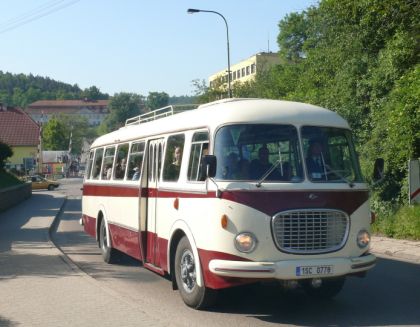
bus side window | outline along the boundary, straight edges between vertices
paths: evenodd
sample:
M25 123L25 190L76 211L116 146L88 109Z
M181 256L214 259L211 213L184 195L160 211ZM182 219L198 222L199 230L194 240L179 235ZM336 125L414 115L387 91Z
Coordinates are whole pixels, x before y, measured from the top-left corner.
M140 178L142 165L143 161L145 145L145 142L136 142L138 143L133 143L131 146L129 158L128 163L128 167L127 180L139 180Z
M85 179L87 179L91 178L91 175L93 164L94 151L90 151L89 157L87 170L86 172Z
M163 172L163 181L177 181L179 178L180 170L182 162L182 156L184 147L185 137L183 133L178 135L173 135L168 137L166 149L164 165Z
M129 146L126 142L126 144L122 144L118 146L117 150L117 154L115 167L114 172L114 179L119 180L120 180L124 179L127 163L127 159Z
M115 151L115 147L109 147L111 148L106 148L104 158L102 177L103 180L110 180L112 176L112 172L114 159Z
M193 135L190 155L188 167L187 179L190 181L200 181L200 169L202 157L208 153L208 147L209 141L208 132L198 132Z
M97 149L95 153L94 166L92 172L92 178L95 179L99 179L101 170L102 159L104 151L102 147L101 149Z

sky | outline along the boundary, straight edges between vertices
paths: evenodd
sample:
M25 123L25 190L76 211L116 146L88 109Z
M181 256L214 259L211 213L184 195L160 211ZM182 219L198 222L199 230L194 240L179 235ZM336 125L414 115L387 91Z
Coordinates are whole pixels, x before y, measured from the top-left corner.
M193 95L194 89L191 82L196 79L208 81L209 76L227 67L227 53L226 28L222 18L215 14L207 13L187 14L187 8L193 8L216 11L222 14L228 21L231 65L260 52L277 52L278 22L289 13L298 12L317 4L317 0L157 0L152 1L140 0L15 0L0 2L0 70L4 72L30 74L47 77L70 84L76 84L82 89L95 85L100 91L111 95L121 92L130 92L146 95L150 92L167 92L170 96Z

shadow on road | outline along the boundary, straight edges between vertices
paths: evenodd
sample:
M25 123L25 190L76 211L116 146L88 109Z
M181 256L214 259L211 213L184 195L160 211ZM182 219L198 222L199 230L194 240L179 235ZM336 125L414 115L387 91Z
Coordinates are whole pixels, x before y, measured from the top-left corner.
M5 327L12 327L17 326L20 324L11 321L5 318L0 315L0 326Z
M267 322L306 326L363 326L412 325L420 325L419 304L420 306L420 265L385 259L379 259L377 267L369 273L365 279L353 278L348 278L342 292L333 300L314 300L299 290L285 291L275 284L252 285L221 291L219 304L211 310L214 312L234 314L244 314Z
M287 324L305 326L361 326L420 325L420 316L418 312L420 305L420 265L387 259L379 259L376 267L368 273L367 278L348 278L343 290L334 300L322 301L312 299L300 290L285 291L276 283L243 286L220 291L219 300L215 307L202 314L208 315L217 314L240 315L258 320L257 325L268 323ZM124 255L119 263L112 265L108 265L103 262L96 241L91 237L86 235L80 226L76 230L57 232L54 236L64 251L68 255L86 272L93 277L99 279L110 279L115 278L133 281L152 282L163 280L160 276L142 268L140 262ZM80 200L70 201L65 205L69 212L62 215L60 224L80 219ZM184 308L194 316L196 312ZM168 291L171 283L168 281ZM137 289L134 291L143 292Z
M43 243L48 241L48 232L49 222L51 221L58 211L62 200L52 195L44 194L33 194L33 196L25 201L14 207L9 209L4 212L0 213L0 253L11 250L11 244L15 242L31 242L29 243L39 242ZM48 206L44 205L48 202Z

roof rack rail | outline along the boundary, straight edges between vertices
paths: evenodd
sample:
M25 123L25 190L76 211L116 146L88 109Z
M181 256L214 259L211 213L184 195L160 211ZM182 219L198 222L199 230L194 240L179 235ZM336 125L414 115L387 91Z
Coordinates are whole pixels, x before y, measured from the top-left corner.
M135 125L144 123L152 121L169 116L192 109L196 109L198 105L175 105L177 106L170 105L140 115L127 119L125 123L125 126L131 125Z

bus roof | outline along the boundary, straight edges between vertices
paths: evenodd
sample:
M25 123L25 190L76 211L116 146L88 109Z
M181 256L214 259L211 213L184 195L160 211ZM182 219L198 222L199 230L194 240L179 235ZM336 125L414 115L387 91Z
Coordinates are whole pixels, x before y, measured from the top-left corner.
M340 116L336 113L327 109L312 105L296 102L278 100L233 98L235 99L225 99L201 105L197 109L186 111L159 119L140 124L132 124L122 127L118 130L99 137L92 145L93 147L157 135L198 128L206 127L213 131L218 127L225 124L240 123L283 124L291 124L299 127L304 125L319 126L326 126L350 129L348 123Z

